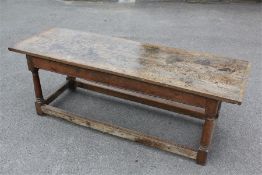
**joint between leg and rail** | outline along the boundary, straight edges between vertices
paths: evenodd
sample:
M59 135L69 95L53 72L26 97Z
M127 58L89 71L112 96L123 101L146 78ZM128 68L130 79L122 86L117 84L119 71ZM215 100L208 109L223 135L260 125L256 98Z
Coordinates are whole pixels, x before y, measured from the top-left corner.
M68 82L68 88L71 90L75 90L77 86L76 79L75 77L67 76L67 78L66 78Z

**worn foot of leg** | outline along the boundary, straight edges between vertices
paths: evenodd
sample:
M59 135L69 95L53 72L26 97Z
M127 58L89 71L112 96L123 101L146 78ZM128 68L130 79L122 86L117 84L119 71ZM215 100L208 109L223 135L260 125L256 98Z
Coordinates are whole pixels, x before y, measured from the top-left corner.
M44 115L43 110L42 112L41 106L44 104L42 102L36 101L35 104L35 106L37 114L41 116Z
M208 151L206 150L199 150L197 154L197 156L196 163L200 165L204 165L202 166L206 165L207 159L207 155Z
M207 156L209 148L211 143L213 131L215 123L215 119L206 119L203 126L201 141L200 142L200 146L197 155L196 163L201 165L205 165L207 161Z
M75 82L76 78L74 77L67 76L67 78L65 79L67 79L69 83L68 86L70 90L75 90L77 86L76 85L76 80Z

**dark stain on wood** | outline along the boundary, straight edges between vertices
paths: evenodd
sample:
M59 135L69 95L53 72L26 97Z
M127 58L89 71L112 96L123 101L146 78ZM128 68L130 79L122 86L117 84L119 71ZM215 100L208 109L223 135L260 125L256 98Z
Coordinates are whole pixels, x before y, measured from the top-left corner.
M158 53L159 53L160 49L159 47L149 44L143 44L142 46L145 51L148 55L152 55Z
M209 65L211 64L210 61L211 60L205 59L200 59L195 61L194 62L194 63L201 64L202 65L206 65L204 66Z
M136 141L134 142L136 142L149 146L156 147L161 149L163 146L163 144L159 143L158 142L147 139L142 139L138 138L134 140Z
M177 62L182 62L183 60L183 58L173 55L169 56L166 60L166 63L169 64L173 64Z
M89 121L85 121L85 124L88 126L92 125L91 124Z
M232 68L224 67L226 68L221 68L217 70L221 71L232 72L230 73L235 72L235 69L230 69Z

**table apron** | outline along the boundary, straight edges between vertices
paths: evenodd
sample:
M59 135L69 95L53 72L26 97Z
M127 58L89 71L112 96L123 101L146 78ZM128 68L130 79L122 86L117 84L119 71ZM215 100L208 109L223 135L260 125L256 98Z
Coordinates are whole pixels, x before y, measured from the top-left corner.
M182 91L167 87L153 84L134 79L129 78L116 75L95 70L80 67L75 65L71 65L63 63L45 59L29 56L27 56L31 63L33 67L49 71L80 78L91 81L99 82L111 86L138 92L158 97L165 99L174 101L198 107L205 108L206 104L206 97L204 97L186 92L182 92Z

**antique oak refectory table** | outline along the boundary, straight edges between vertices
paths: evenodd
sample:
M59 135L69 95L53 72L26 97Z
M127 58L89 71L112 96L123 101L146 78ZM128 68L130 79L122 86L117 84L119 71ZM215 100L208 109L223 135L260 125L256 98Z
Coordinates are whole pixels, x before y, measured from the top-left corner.
M226 58L205 53L191 52L184 50L164 46L142 43L125 39L105 36L97 34L58 28L54 28L17 43L14 47L9 48L10 51L18 52L26 55L28 67L32 73L36 100L35 104L36 110L38 115L48 115L61 118L73 123L98 130L106 133L184 156L196 160L197 163L203 165L206 163L208 151L210 147L215 122L218 117L220 108L222 102L226 102L240 105L242 102L250 65L247 61ZM171 111L183 114L203 120L203 126L199 149L198 150L128 129L92 119L85 118L61 109L50 105L53 100L54 100L67 89L75 90L77 87L136 102ZM66 75L66 82L52 94L45 98L43 96L38 72L39 68L45 70L61 74Z

